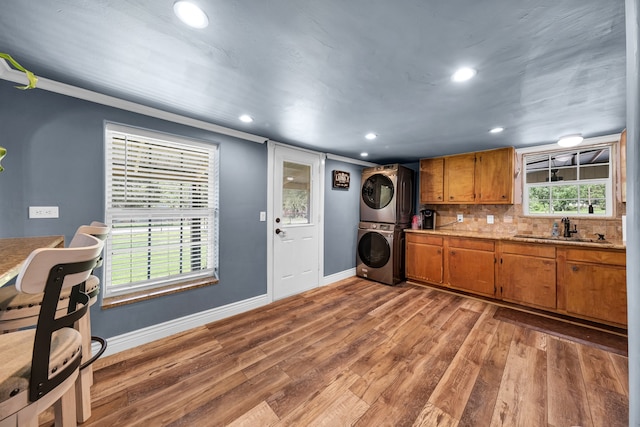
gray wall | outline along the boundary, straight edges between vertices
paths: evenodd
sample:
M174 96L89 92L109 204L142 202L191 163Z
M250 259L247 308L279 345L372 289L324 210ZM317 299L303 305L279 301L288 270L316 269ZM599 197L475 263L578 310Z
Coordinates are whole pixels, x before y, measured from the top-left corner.
M357 232L359 220L359 208L362 166L327 159L325 165L325 220L324 275L326 276L350 269L355 268L356 262ZM350 185L349 189L332 188L333 170L345 171L350 173Z
M6 170L0 174L0 237L12 237L63 234L68 242L78 226L94 220L104 220L104 121L111 121L185 136L220 144L220 283L214 286L197 289L103 311L97 303L92 308L92 320L95 335L109 337L266 293L266 222L259 222L259 211L267 211L267 146L240 140L39 90L21 91L8 82L0 80L0 144L9 150L2 163ZM29 205L59 205L60 219L28 219Z

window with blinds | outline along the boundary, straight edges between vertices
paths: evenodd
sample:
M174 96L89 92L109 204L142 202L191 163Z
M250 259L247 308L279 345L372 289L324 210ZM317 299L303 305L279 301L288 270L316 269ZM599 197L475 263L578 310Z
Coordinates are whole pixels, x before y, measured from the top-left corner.
M105 297L209 277L218 278L218 224L217 145L200 143L169 135L108 123L106 127L106 221L113 228L105 248Z

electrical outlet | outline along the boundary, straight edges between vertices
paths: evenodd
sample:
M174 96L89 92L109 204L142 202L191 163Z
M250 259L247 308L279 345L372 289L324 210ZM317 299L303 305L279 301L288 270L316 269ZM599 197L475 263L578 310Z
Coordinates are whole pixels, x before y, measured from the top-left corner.
M494 224L494 216L492 215L487 215L487 224Z
M463 221L463 214L457 214L457 222L462 223Z
M59 210L58 206L29 206L29 218L59 218Z

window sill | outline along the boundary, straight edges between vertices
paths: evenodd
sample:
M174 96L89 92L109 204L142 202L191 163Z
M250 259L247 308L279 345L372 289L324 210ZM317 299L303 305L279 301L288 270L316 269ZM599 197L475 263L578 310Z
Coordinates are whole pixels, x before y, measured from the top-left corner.
M214 278L208 278L206 279L201 279L169 285L165 286L136 292L128 293L124 295L104 298L102 302L102 309L108 309L152 299L189 290L214 285L220 281Z

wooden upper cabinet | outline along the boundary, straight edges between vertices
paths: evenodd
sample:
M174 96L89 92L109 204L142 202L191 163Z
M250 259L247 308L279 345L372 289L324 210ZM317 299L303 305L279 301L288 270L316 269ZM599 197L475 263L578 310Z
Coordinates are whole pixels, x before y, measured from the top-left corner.
M500 149L485 151L476 153L475 182L476 203L489 204L513 204L514 182L514 171L515 151L513 147L508 147Z
M515 151L513 147L506 148L441 157L437 158L421 159L420 164L420 204L513 204Z
M420 162L420 199L421 203L442 203L444 199L444 158L440 157L441 158L421 159Z
M444 168L444 191L445 203L474 203L475 199L475 153L469 153L458 155L445 157Z

